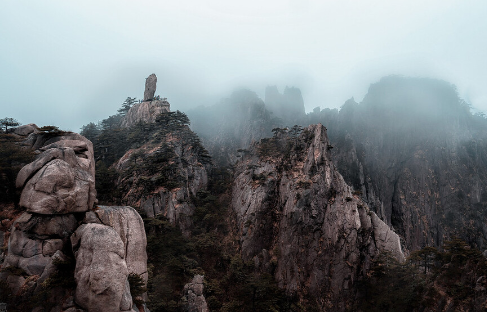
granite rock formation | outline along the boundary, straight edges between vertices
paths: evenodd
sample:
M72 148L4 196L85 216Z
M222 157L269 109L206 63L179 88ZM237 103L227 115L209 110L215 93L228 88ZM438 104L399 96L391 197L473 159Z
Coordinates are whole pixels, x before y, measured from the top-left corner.
M158 115L164 112L170 112L170 106L169 102L165 99L154 98L155 90L156 90L157 78L155 74L151 74L146 80L143 102L136 104L132 107L131 107L122 120L121 125L124 128L129 128L141 122L144 123L154 123Z
M94 206L96 199L93 150L91 142L76 133L70 133L52 129L45 131L35 129L27 132L28 136L23 144L27 148L34 148L39 154L34 161L21 169L17 178L17 187L23 188L19 205L26 210L14 221L9 233L7 254L0 270L0 283L7 286L15 303L23 310L38 310L49 305L51 311L132 311L133 305L128 277L131 272L138 275L147 283L147 269L146 238L142 219L132 207L116 207ZM45 299L42 301L30 300L32 296ZM144 294L141 299L147 299Z
M78 228L72 237L72 244L75 251L76 261L75 277L76 283L75 301L84 309L90 311L132 311L132 301L127 277L129 272L125 261L124 262L125 250L124 245L118 234L112 227L101 224L92 223L82 225Z
M94 175L95 171L93 149L91 142L81 136L74 138L69 134L57 141L40 148L41 153L37 157L35 161L27 165L20 170L16 182L17 188L23 188L20 200L20 206L25 208L29 212L44 214L58 214L88 211L94 205L96 198L95 182Z
M273 138L263 140L251 148L237 165L232 195L232 205L237 217L242 256L247 260L253 259L257 267L265 271L275 267L275 277L280 287L285 289L288 294L306 295L323 309L335 311L344 311L347 303L354 297L354 285L367 271L373 258L383 251L391 252L398 260L404 260L399 237L384 222L379 219L345 182L330 158L330 145L325 128L321 125L306 127L298 137L281 132Z
M39 128L34 124L29 124L27 125L23 125L15 128L13 132L15 134L22 136L26 136L37 131L38 131Z
M195 208L191 201L191 197L196 196L198 191L206 189L210 167L210 159L206 151L201 145L195 134L185 125L175 130L171 130L161 125L156 124L154 132L147 136L155 138L137 148L131 149L114 165L119 174L117 186L122 192L121 202L126 205L139 207L149 218L158 215L164 215L172 224L178 224L182 231L187 234L191 226L191 216Z
M195 275L191 282L185 285L183 291L183 299L182 297L183 305L183 311L188 312L209 312L207 305L206 300L203 294L204 286L203 284L204 276L200 275Z
M147 269L147 252L146 254L147 241L143 221L139 214L134 208L127 206L98 206L95 210L87 213L84 222L88 224L93 223L102 224L113 228L120 238L124 246L123 259L125 260L128 272L137 274L147 283L148 274Z
M125 128L129 128L134 126L141 122L146 123L153 123L156 119L159 114L170 111L170 104L165 100L153 100L151 101L138 103L131 107L127 113L122 120L121 125Z
M487 175L485 155L487 151L487 123L485 119L471 114L468 105L459 98L454 86L442 81L399 77L388 77L372 85L361 104L349 99L337 113L321 111L320 119L328 120L329 135L333 145L334 161L347 182L360 192L371 208L404 239L405 247L412 251L427 246L441 247L443 242L456 235L474 246L484 249L487 244L487 233L484 222L487 211Z
M145 88L144 95L144 102L148 101L152 101L154 98L155 92L156 90L157 78L155 74L151 74L148 78L146 78Z

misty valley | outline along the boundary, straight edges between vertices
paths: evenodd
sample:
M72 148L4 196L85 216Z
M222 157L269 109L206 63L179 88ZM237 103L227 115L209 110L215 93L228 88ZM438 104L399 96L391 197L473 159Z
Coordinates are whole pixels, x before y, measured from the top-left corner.
M455 86L443 80L388 75L371 85L361 103L349 98L338 110L318 107L307 113L300 88L268 86L262 99L253 90L239 89L212 105L194 107L183 112L171 109L170 98L157 94L157 76L153 74L146 78L143 99L128 96L119 109L105 119L88 123L76 133L51 125L20 124L14 115L0 120L0 303L5 303L8 311L56 312L107 311L185 311L189 312L224 311L405 311L487 311L487 116L473 112L469 104L460 97Z

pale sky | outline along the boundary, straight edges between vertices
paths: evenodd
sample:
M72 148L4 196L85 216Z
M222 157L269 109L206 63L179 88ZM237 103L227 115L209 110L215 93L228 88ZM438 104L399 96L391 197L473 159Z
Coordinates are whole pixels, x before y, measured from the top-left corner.
M390 74L444 79L457 86L460 96L478 110L487 111L487 1L421 0L396 1L392 0L321 1L305 0L278 1L254 0L237 1L219 0L138 1L109 0L45 0L41 1L0 0L0 118L14 117L24 124L55 125L64 130L78 131L82 125L101 120L116 112L127 96L143 98L145 78L153 72L158 76L157 94L168 98L172 108L184 111L197 105L211 105L237 88L245 86L263 97L266 85L277 85L281 93L286 85L298 87L302 90L307 112L318 106L338 109L349 97L361 102L369 85Z

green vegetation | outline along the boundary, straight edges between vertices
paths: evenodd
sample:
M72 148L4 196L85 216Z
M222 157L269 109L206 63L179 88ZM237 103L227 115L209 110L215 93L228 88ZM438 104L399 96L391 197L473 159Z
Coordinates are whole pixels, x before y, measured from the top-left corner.
M128 281L130 286L130 292L133 299L133 302L137 305L144 304L144 300L140 297L147 291L147 287L145 287L145 284L143 278L139 275L135 273L130 273L128 277Z
M143 192L150 193L160 186L171 189L181 186L186 182L180 170L181 155L176 155L175 148L179 145L192 150L197 156L199 163L210 164L211 158L202 145L200 140L189 128L190 121L186 114L179 111L171 112L164 112L156 117L155 123L146 123L140 122L130 128L121 128L121 122L123 117L134 104L137 99L129 97L124 101L117 115L113 115L103 120L97 124L91 123L82 127L81 134L93 142L96 161L96 185L99 202L107 204L121 204L122 195L124 191L116 186L119 179L132 179L131 176L136 176L135 182L137 187L141 187ZM113 164L130 150L134 150L130 157L130 162L127 167L122 170L122 176L114 169ZM147 152L142 146L153 148L159 146L156 151Z
M197 208L191 218L193 223L191 237L184 237L179 229L172 225L163 216L144 220L148 237L148 249L150 272L148 289L149 297L148 307L152 311L179 311L183 303L180 300L184 285L190 281L195 274L203 274L205 278L205 287L204 292L210 311L305 311L297 304L297 299L286 296L277 286L271 272L256 272L253 261L246 262L242 259L232 240L232 230L228 221L229 215L229 187L231 179L231 171L225 168L212 170L210 178L208 191L202 191L192 200Z
M375 259L367 278L360 285L361 298L359 306L364 311L405 311L422 310L426 308L435 310L438 304L452 299L454 309L474 311L476 303L475 287L479 277L487 275L487 263L485 258L479 250L472 248L463 241L457 238L453 239L444 243L442 252L433 247L426 247L420 250L412 252L406 263L401 264L385 252Z
M17 207L20 197L20 190L16 190L15 181L18 173L23 166L34 159L34 154L31 150L20 147L20 139L11 134L0 133L0 204L10 204Z
M122 104L122 106L119 110L118 108L118 113L124 116L136 102L137 102L135 96L134 98L128 97L127 97L125 101Z
M54 273L48 278L38 285L35 290L25 286L19 290L18 294L14 294L8 285L4 280L0 282L0 302L7 303L8 311L20 312L25 311L30 311L36 307L42 307L45 311L49 311L59 303L59 296L64 297L73 292L76 286L74 277L75 263L74 259L69 258L65 260L54 259L53 263L55 267ZM39 276L28 276L22 269L10 267L2 270L2 274L6 273L16 276L21 276L26 279L24 285L30 285L34 282L38 282Z
M1 128L5 127L5 133L9 132L8 131L8 127L16 127L20 125L21 125L16 119L9 117L5 117L7 118L0 119L0 126Z

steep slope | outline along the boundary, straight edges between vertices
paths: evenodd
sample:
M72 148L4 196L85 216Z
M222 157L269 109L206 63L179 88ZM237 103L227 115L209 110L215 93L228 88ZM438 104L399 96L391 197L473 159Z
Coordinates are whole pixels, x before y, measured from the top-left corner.
M440 246L446 238L458 235L472 244L482 247L486 245L487 233L483 221L487 215L487 123L485 119L471 115L467 104L459 98L454 87L443 81L397 77L388 77L372 85L362 103L358 104L352 100L348 101L332 119L336 126L330 129L331 140L335 147L333 153L338 168L348 183L361 192L371 208L403 237L408 249L415 250L427 245Z
M141 139L138 145L128 150L115 164L119 177L116 185L122 197L120 200L123 204L137 207L149 217L161 214L168 218L170 222L179 225L182 231L188 233L191 223L190 217L193 213L194 209L191 199L200 190L204 190L208 182L208 172L210 168L210 157L200 143L199 139L188 127L189 119L181 112L163 112L156 118L154 123L141 123L130 130L133 135L139 135Z
M300 296L302 300L308 300L324 309L335 311L345 311L355 296L356 283L369 267L371 259L381 251L389 251L400 260L404 260L398 236L370 210L362 200L352 194L353 189L346 184L331 160L326 130L321 124L305 128L300 135L280 131L271 139L264 139L243 154L242 159L237 165L232 195L232 207L236 214L243 259L254 259L256 267L263 271L273 273L280 287L286 289L287 293Z

